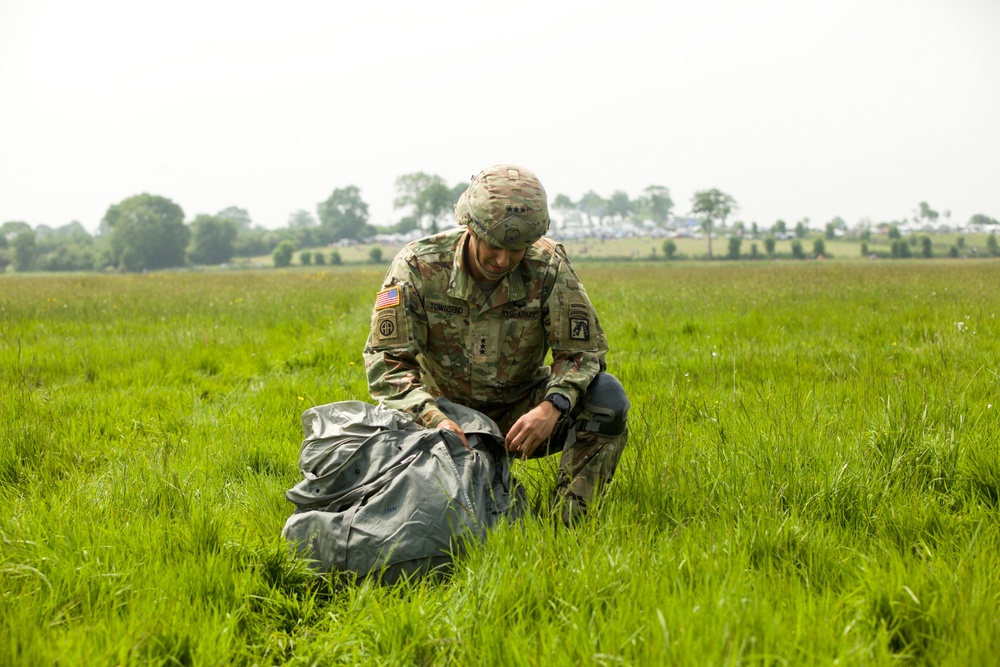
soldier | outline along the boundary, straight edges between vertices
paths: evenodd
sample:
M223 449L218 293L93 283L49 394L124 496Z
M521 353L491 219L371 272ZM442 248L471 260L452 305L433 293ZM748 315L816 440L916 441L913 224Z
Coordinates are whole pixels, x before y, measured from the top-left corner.
M563 522L569 524L583 514L600 486L610 481L627 441L626 418L630 403L620 382L606 371L607 340L588 296L573 270L562 245L543 237L550 224L546 194L535 173L515 165L496 165L477 174L454 208L460 227L409 243L394 257L376 301L364 354L370 393L386 407L406 412L424 427L450 429L467 442L462 429L439 410L434 399L440 395L492 417L505 435L507 451L525 459L562 452L554 498L560 503ZM551 349L552 364L544 364Z

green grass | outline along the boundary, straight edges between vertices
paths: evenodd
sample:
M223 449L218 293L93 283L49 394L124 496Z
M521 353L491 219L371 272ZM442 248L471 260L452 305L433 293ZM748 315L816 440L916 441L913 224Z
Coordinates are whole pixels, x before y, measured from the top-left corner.
M2 277L0 290L0 664L457 664L538 665L991 664L1000 650L1000 268L996 262L902 261L884 262L583 264L579 268L613 347L608 364L631 393L631 443L614 482L588 522L573 530L556 529L550 516L495 530L485 545L472 548L449 577L380 588L367 583L338 588L290 558L278 533L291 510L282 493L298 481L299 414L311 405L367 396L360 353L382 268L153 274L132 276ZM515 467L536 500L552 485L553 460Z

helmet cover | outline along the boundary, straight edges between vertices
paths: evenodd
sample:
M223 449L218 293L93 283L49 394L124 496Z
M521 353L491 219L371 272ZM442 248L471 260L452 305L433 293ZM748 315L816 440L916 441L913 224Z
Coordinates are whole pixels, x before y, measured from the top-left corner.
M545 190L535 174L529 170L515 165L503 164L485 169L473 178L472 183L461 196L455 207L456 218L460 224L467 225L475 236L494 246L516 251L528 248L548 231L550 221Z

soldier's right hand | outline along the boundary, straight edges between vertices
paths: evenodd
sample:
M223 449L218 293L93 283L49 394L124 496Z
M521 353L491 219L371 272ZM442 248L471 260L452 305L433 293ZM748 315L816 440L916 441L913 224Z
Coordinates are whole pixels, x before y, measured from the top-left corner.
M466 449L471 449L465 434L461 427L453 421L448 419L445 419L437 424L437 428L445 428L452 431L458 435Z

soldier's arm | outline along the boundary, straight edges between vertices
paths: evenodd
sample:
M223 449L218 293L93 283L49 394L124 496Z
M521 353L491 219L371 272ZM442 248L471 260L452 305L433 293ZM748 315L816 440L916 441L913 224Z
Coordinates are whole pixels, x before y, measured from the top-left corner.
M548 383L550 393L564 394L574 406L596 375L606 368L605 357L608 347L604 333L588 295L560 245L550 265L551 292L546 302L544 321L553 358L551 369L552 373Z
M402 411L410 415L421 425L431 427L438 425L446 418L422 382L418 357L427 341L426 315L419 290L420 278L415 266L404 257L396 257L388 270L371 319L371 327L364 351L364 358L370 394L385 407ZM395 294L390 293L393 288L399 291Z

